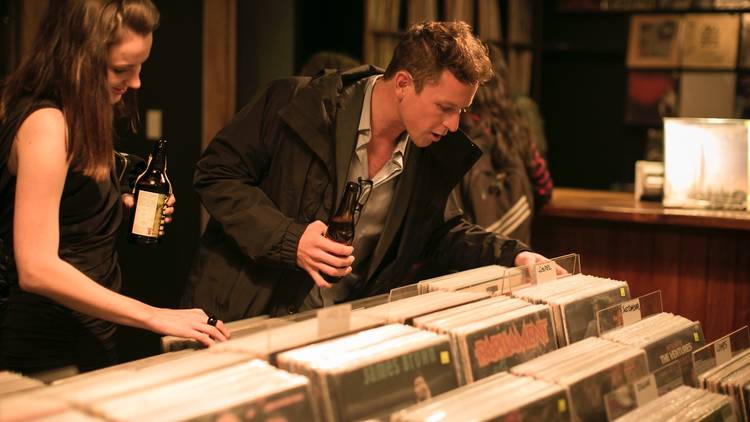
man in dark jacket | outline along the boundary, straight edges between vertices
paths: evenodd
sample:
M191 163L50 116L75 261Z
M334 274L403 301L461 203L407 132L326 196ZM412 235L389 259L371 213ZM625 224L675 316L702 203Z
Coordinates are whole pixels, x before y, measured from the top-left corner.
M200 307L225 322L260 314L280 315L386 292L407 282L407 276L417 262L435 260L458 270L497 263L508 266L530 264L545 259L519 242L486 232L464 220L458 210L445 212L447 196L482 153L458 128L460 113L470 105L479 83L490 78L492 71L485 47L472 34L468 24L435 22L413 26L402 39L385 74L367 65L342 73L329 71L315 78L288 78L271 83L257 101L241 110L225 128L218 133L198 163L194 184L210 216L183 298L183 306ZM358 223L353 248L325 238L326 223L341 199L345 182L362 178L373 180L373 191ZM321 274L343 278L332 287Z

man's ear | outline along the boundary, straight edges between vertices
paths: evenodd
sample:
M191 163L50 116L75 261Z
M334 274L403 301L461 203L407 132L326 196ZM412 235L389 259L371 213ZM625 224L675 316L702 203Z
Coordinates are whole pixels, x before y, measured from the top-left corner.
M413 79L411 75L407 70L401 70L396 73L394 77L394 81L396 86L396 93L399 100L403 98L408 90L413 84Z

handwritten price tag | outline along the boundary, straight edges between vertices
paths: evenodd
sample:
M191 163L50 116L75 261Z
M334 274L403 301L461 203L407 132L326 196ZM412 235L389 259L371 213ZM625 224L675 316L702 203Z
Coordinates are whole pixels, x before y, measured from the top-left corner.
M534 271L536 283L539 284L555 280L556 276L555 266L553 262L545 262L545 263L534 264Z
M658 393L656 385L655 376L652 374L634 383L634 390L637 403L639 407L657 398L658 397Z
M719 340L714 343L714 348L716 359L716 364L717 366L727 362L732 358L731 341L729 337Z
M641 320L642 320L640 303L639 299L634 299L629 301L623 302L621 305L623 325L624 326L630 325Z

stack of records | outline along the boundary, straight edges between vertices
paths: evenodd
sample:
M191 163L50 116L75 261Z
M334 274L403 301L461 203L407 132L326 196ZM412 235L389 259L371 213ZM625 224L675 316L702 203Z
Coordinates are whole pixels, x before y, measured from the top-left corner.
M225 327L229 330L232 338L239 338L266 329L270 324L274 325L281 325L277 323L278 319L269 320L266 315L225 323ZM161 338L162 352L169 352L190 349L202 349L206 347L196 340L192 339L173 336L165 336Z
M55 386L70 383L80 382L87 379L95 378L107 373L129 371L132 373L152 366L161 364L185 357L193 351L189 349L185 349L179 351L160 354L140 359L95 370L56 380L51 384Z
M558 422L571 421L567 395L564 389L557 385L527 377L517 376L502 372L474 383L436 397L429 401L421 403L395 413L391 417L391 422L432 421L543 421Z
M233 338L227 341L211 346L210 351L237 351L247 353L254 357L264 359L273 363L279 353L335 337L383 325L383 320L367 314L365 309L360 311L352 312L345 327L340 330L328 331L322 331L317 318L309 319L299 322L289 323L263 331L256 332L239 338Z
M49 400L40 400L40 401L28 399L20 400L14 398L10 399L0 398L0 422L25 422L29 421L38 422L106 422L105 420L73 408L61 401L56 402Z
M479 300L489 296L483 292L464 292L460 291L452 292L435 291L428 293L414 296L394 301L362 310L361 312L379 319L385 320L389 323L410 323L416 317L430 313Z
M419 293L422 294L435 291L454 291L463 289L474 286L478 284L487 283L496 280L502 280L509 268L496 265L490 265L450 274L420 281L418 284Z
M376 345L381 342L405 335L419 332L421 331L413 327L400 324L390 324L384 326L364 331L344 337L319 343L279 354L277 358L277 366L288 371L304 375L312 380L316 379L313 364L341 353L347 353ZM320 405L325 399L326 392L321 389L321 384L313 382L312 387L314 407L317 415L322 419L324 410Z
M596 314L600 310L629 299L630 295L628 286L626 282L580 274L575 274L556 280L519 289L513 291L511 295L536 303L547 303L551 305L554 319L558 346L564 346L598 334Z
M27 377L17 373L5 371L0 371L0 396L7 396L7 395L19 392L26 391L44 386L44 383L36 379Z
M91 404L89 411L93 414L112 421L173 421L196 420L311 420L313 415L307 378L274 368L267 363L256 359L222 368L186 379L132 391L126 394L101 400Z
M713 422L730 421L737 421L732 401L729 397L686 386L681 386L615 420L619 422L670 421L709 421Z
M448 337L402 325L394 324L366 331L332 341L279 354L277 361L280 367L306 376L310 379L320 419L330 421L345 421L384 416L394 411L453 389L458 386Z
M173 359L152 364L141 369L135 369L127 364L114 366L91 374L81 374L70 381L13 395L23 399L50 399L55 400L59 399L75 405L79 408L87 408L91 405L107 398L160 385L177 380L190 378L197 375L242 362L248 361L251 357L243 353L215 353L207 351L193 351L171 355Z
M602 338L641 348L645 351L648 359L649 371L653 372L665 366L678 361L683 374L683 382L692 386L692 352L703 346L705 342L700 323L680 316L662 312L648 317L634 323L603 334Z
M473 382L499 372L506 371L511 367L556 349L556 343L551 312L548 305L533 305L523 300L501 296L495 297L415 318L413 322L416 327L450 335L454 353L460 361L457 367L463 370L458 373L460 384Z
M606 420L606 412L603 399L604 395L621 386L632 382L648 374L645 353L640 349L593 337L552 352L512 368L511 372L515 374L529 376L557 384L567 388L571 402L571 411L575 421L600 420Z
M0 396L0 422L20 422L42 420L48 417L52 418L65 413L71 410L71 405L60 398L41 397L22 392L14 394Z
M750 420L750 350L745 350L732 358L725 363L714 368L698 376L698 381L700 386L713 392L727 395L733 397L739 405L741 411L745 416L745 421Z

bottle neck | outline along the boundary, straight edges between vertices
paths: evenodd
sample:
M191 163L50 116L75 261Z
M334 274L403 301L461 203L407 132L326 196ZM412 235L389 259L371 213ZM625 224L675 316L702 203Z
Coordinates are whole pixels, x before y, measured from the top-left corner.
M166 172L167 166L167 156L166 141L162 140L156 141L156 143L152 152L150 161L148 165L148 171L157 171Z
M356 208L359 186L353 182L347 182L346 189L344 195L334 218L341 219L353 219Z

